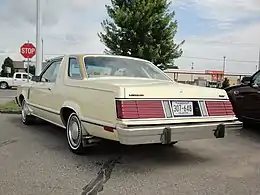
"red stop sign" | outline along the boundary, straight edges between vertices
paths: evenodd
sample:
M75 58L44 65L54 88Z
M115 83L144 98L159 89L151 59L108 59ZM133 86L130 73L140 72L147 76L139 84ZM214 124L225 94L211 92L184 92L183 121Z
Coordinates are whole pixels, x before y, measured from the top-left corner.
M35 56L36 52L36 47L31 43L27 43L23 44L20 48L20 54L25 58L33 58Z

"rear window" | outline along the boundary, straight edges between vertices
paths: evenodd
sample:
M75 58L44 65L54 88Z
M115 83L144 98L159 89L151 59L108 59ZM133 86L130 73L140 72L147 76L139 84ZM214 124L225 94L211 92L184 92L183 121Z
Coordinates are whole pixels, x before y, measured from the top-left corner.
M23 79L27 79L28 77L28 75L27 74L23 74Z
M145 78L149 78L162 80L166 80L171 81L169 77L162 71L159 69L153 64L147 61L145 61L137 59L128 58L116 57L101 56L95 57L89 56L84 58L84 61L88 77L123 77Z
M22 78L21 75L22 74L16 74L15 78Z

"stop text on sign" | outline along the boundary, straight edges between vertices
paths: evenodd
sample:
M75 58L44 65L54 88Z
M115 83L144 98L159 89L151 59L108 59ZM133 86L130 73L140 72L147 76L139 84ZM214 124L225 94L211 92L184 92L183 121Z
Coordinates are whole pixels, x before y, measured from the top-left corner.
M20 48L20 54L25 58L33 58L35 56L36 52L36 48L33 44L29 43L27 43L23 44Z
M21 50L22 54L28 54L26 53L31 54L35 53L36 49L34 48L22 48Z

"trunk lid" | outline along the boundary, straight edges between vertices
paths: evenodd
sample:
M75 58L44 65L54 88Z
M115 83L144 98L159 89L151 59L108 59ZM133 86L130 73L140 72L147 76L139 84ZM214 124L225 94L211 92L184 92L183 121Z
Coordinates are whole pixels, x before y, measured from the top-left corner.
M169 98L179 99L229 99L224 89L220 89L210 88L185 84L178 83L173 81L166 81L153 79L131 78L99 78L94 80L99 83L103 83L106 85L110 85L117 86L124 89L124 98L141 98L148 99L152 98L159 99L171 99Z

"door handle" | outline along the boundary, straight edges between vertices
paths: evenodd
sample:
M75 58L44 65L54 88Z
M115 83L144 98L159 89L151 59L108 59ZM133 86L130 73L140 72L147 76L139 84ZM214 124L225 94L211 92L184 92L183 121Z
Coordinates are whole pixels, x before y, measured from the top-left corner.
M48 88L49 91L51 91L51 88Z

